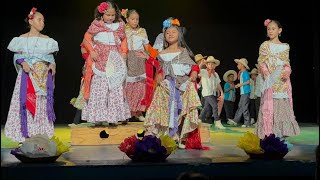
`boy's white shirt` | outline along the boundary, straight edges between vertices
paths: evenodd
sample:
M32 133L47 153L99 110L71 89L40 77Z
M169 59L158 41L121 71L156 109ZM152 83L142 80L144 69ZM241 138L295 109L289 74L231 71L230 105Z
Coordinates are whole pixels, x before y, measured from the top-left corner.
M212 95L217 96L217 92L218 86L219 85L221 81L219 75L218 76L217 72L209 78L209 75L207 70L205 69L201 69L200 72L201 79L202 91L202 95L203 97Z

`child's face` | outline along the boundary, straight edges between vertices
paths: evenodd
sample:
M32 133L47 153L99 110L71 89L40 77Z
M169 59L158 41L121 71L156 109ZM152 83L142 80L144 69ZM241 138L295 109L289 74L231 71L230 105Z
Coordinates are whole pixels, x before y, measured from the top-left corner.
M251 74L251 79L256 80L257 76L257 74Z
M168 28L165 32L165 40L170 44L172 44L178 42L179 35L179 31L174 27L172 27Z
M243 70L241 69L245 68L243 64L239 63L237 65L238 70Z
M227 79L228 79L229 82L233 82L234 80L234 75L233 74L229 74Z
M34 18L29 20L29 22L30 26L34 28L38 31L41 32L43 29L45 25L44 21L44 17L41 13L37 12L34 14Z
M279 35L282 31L282 28L279 28L277 24L274 22L270 22L267 27L267 33L269 38L272 39L273 39L279 36Z
M126 18L127 22L131 28L137 28L139 24L139 14L135 12L132 12L128 18L127 19Z
M115 18L116 12L114 8L110 8L108 9L107 9L105 13L104 13L102 17L104 22L110 24L114 22Z
M202 59L198 61L197 63L199 66L201 62L202 64L205 60L206 59Z
M212 70L216 68L216 64L214 63L207 63L207 65L206 65L209 70Z

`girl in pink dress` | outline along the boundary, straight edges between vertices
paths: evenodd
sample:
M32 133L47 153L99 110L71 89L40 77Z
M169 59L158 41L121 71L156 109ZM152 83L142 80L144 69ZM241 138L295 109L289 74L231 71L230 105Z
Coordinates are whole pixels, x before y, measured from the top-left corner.
M126 95L132 116L136 117L139 121L144 121L143 113L146 109L146 105L141 103L143 98L145 94L146 78L145 63L146 59L138 57L136 53L140 51L147 51L149 43L148 37L145 29L139 26L139 19L140 17L138 12L133 9L129 10L125 9L127 10L122 10L122 14L126 19L127 22L125 31L126 33L128 49L128 57L126 62L128 70L126 81L126 90L125 88Z
M290 80L291 68L289 58L289 52L290 48L288 43L282 43L279 39L279 35L281 37L282 27L279 21L266 19L265 23L269 40L262 43L259 50L258 65L263 76L264 82L261 89L262 95L261 100L261 104L256 127L255 132L260 138L264 138L267 135L274 134L278 137L286 137L300 134L300 129L294 115L292 97L292 88Z
M127 73L126 63L125 65L126 52L122 50L121 45L123 41L126 41L125 29L125 25L120 16L120 12L116 4L110 1L106 1L101 3L96 9L96 18L91 24L85 36L85 39L83 45L90 54L86 61L86 73L92 74L90 82L90 94L88 98L86 95L86 83L85 85L84 96L87 101L82 110L82 119L95 124L108 123L113 126L116 126L119 121L126 121L126 119L130 118L130 111L124 93L124 84Z

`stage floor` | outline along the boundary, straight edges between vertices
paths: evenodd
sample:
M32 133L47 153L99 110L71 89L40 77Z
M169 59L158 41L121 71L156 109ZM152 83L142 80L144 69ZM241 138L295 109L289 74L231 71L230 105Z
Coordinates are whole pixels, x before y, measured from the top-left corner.
M288 138L288 141L294 145L293 150L286 155L283 160L266 161L249 159L245 152L236 146L239 139L246 131L253 131L253 128L228 127L228 130L219 130L211 129L211 142L205 145L210 147L210 150L178 150L173 154L168 157L167 161L159 163L139 163L133 162L123 153L118 149L117 145L93 146L72 146L69 152L65 153L53 164L21 164L15 157L10 154L10 151L15 145L3 136L3 127L1 133L1 167L5 167L10 177L14 177L17 167L21 171L28 171L24 168L42 167L43 171L49 173L53 167L59 167L60 175L51 176L57 178L63 178L62 174L69 172L76 172L83 171L100 174L94 167L103 168L103 171L112 173L102 176L119 179L142 179L154 179L155 173L159 171L163 171L167 173L159 173L156 175L158 179L169 179L177 176L179 173L192 170L210 175L225 177L232 176L314 176L316 166L315 153L316 148L319 143L319 126L316 124L300 124L301 132L299 136ZM55 129L56 135L65 142L70 142L70 128L65 125L57 125ZM82 172L78 178L91 177ZM116 177L112 172L120 172ZM60 167L70 167L66 169ZM75 174L72 178L76 178ZM49 169L44 167L50 167Z

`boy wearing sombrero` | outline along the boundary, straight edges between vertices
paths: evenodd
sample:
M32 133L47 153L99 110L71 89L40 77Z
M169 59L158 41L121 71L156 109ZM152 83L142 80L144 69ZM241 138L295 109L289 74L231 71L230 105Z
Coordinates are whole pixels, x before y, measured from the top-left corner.
M201 55L203 54L198 54L194 56L195 62L198 64L200 69L202 69L202 67L200 67L200 66L204 65L206 59L204 59L208 57L206 56Z
M250 98L249 107L250 115L251 119L250 124L253 125L257 119L259 110L259 107L255 107L258 105L258 100L260 103L260 97L259 100L256 94L256 91L259 86L257 83L258 70L255 68L253 68L250 73L251 77L250 82L250 88L251 90L249 98Z
M200 71L202 69L206 69L205 62L206 59L204 59L208 57L206 56L201 55L203 54L198 54L194 56L195 61L199 67ZM200 79L201 78L197 78L197 81L196 79L199 88L198 89L198 94L200 98L202 106L204 106L204 101L205 101L203 97L201 92L202 90Z
M218 96L220 95L219 99L222 100L224 95L222 88L220 84L221 81L216 71L215 73L215 68L220 65L220 61L216 59L212 56L209 56L206 61L206 65L207 69L201 69L200 72L202 88L202 95L205 99L205 103L204 107L201 112L199 118L203 121L205 121L207 113L210 113L210 109L213 118L214 120L215 127L219 129L226 129L221 123L220 116L219 118L218 111Z
M223 80L227 83L224 84L224 107L226 115L226 117L228 120L232 120L234 116L234 103L236 98L235 93L235 89L234 80L235 82L237 78L237 74L236 71L232 70L228 70L223 76Z
M249 104L249 96L251 91L250 86L250 75L248 71L247 70L251 68L249 68L247 59L243 58L239 59L237 59L233 60L237 63L237 67L239 71L238 74L238 80L241 82L237 84L236 83L235 88L240 88L240 100L238 106L238 108L236 112L233 120L228 120L228 124L232 125L236 125L240 122L242 115L244 118L244 125L241 126L244 127L250 127L250 123Z

